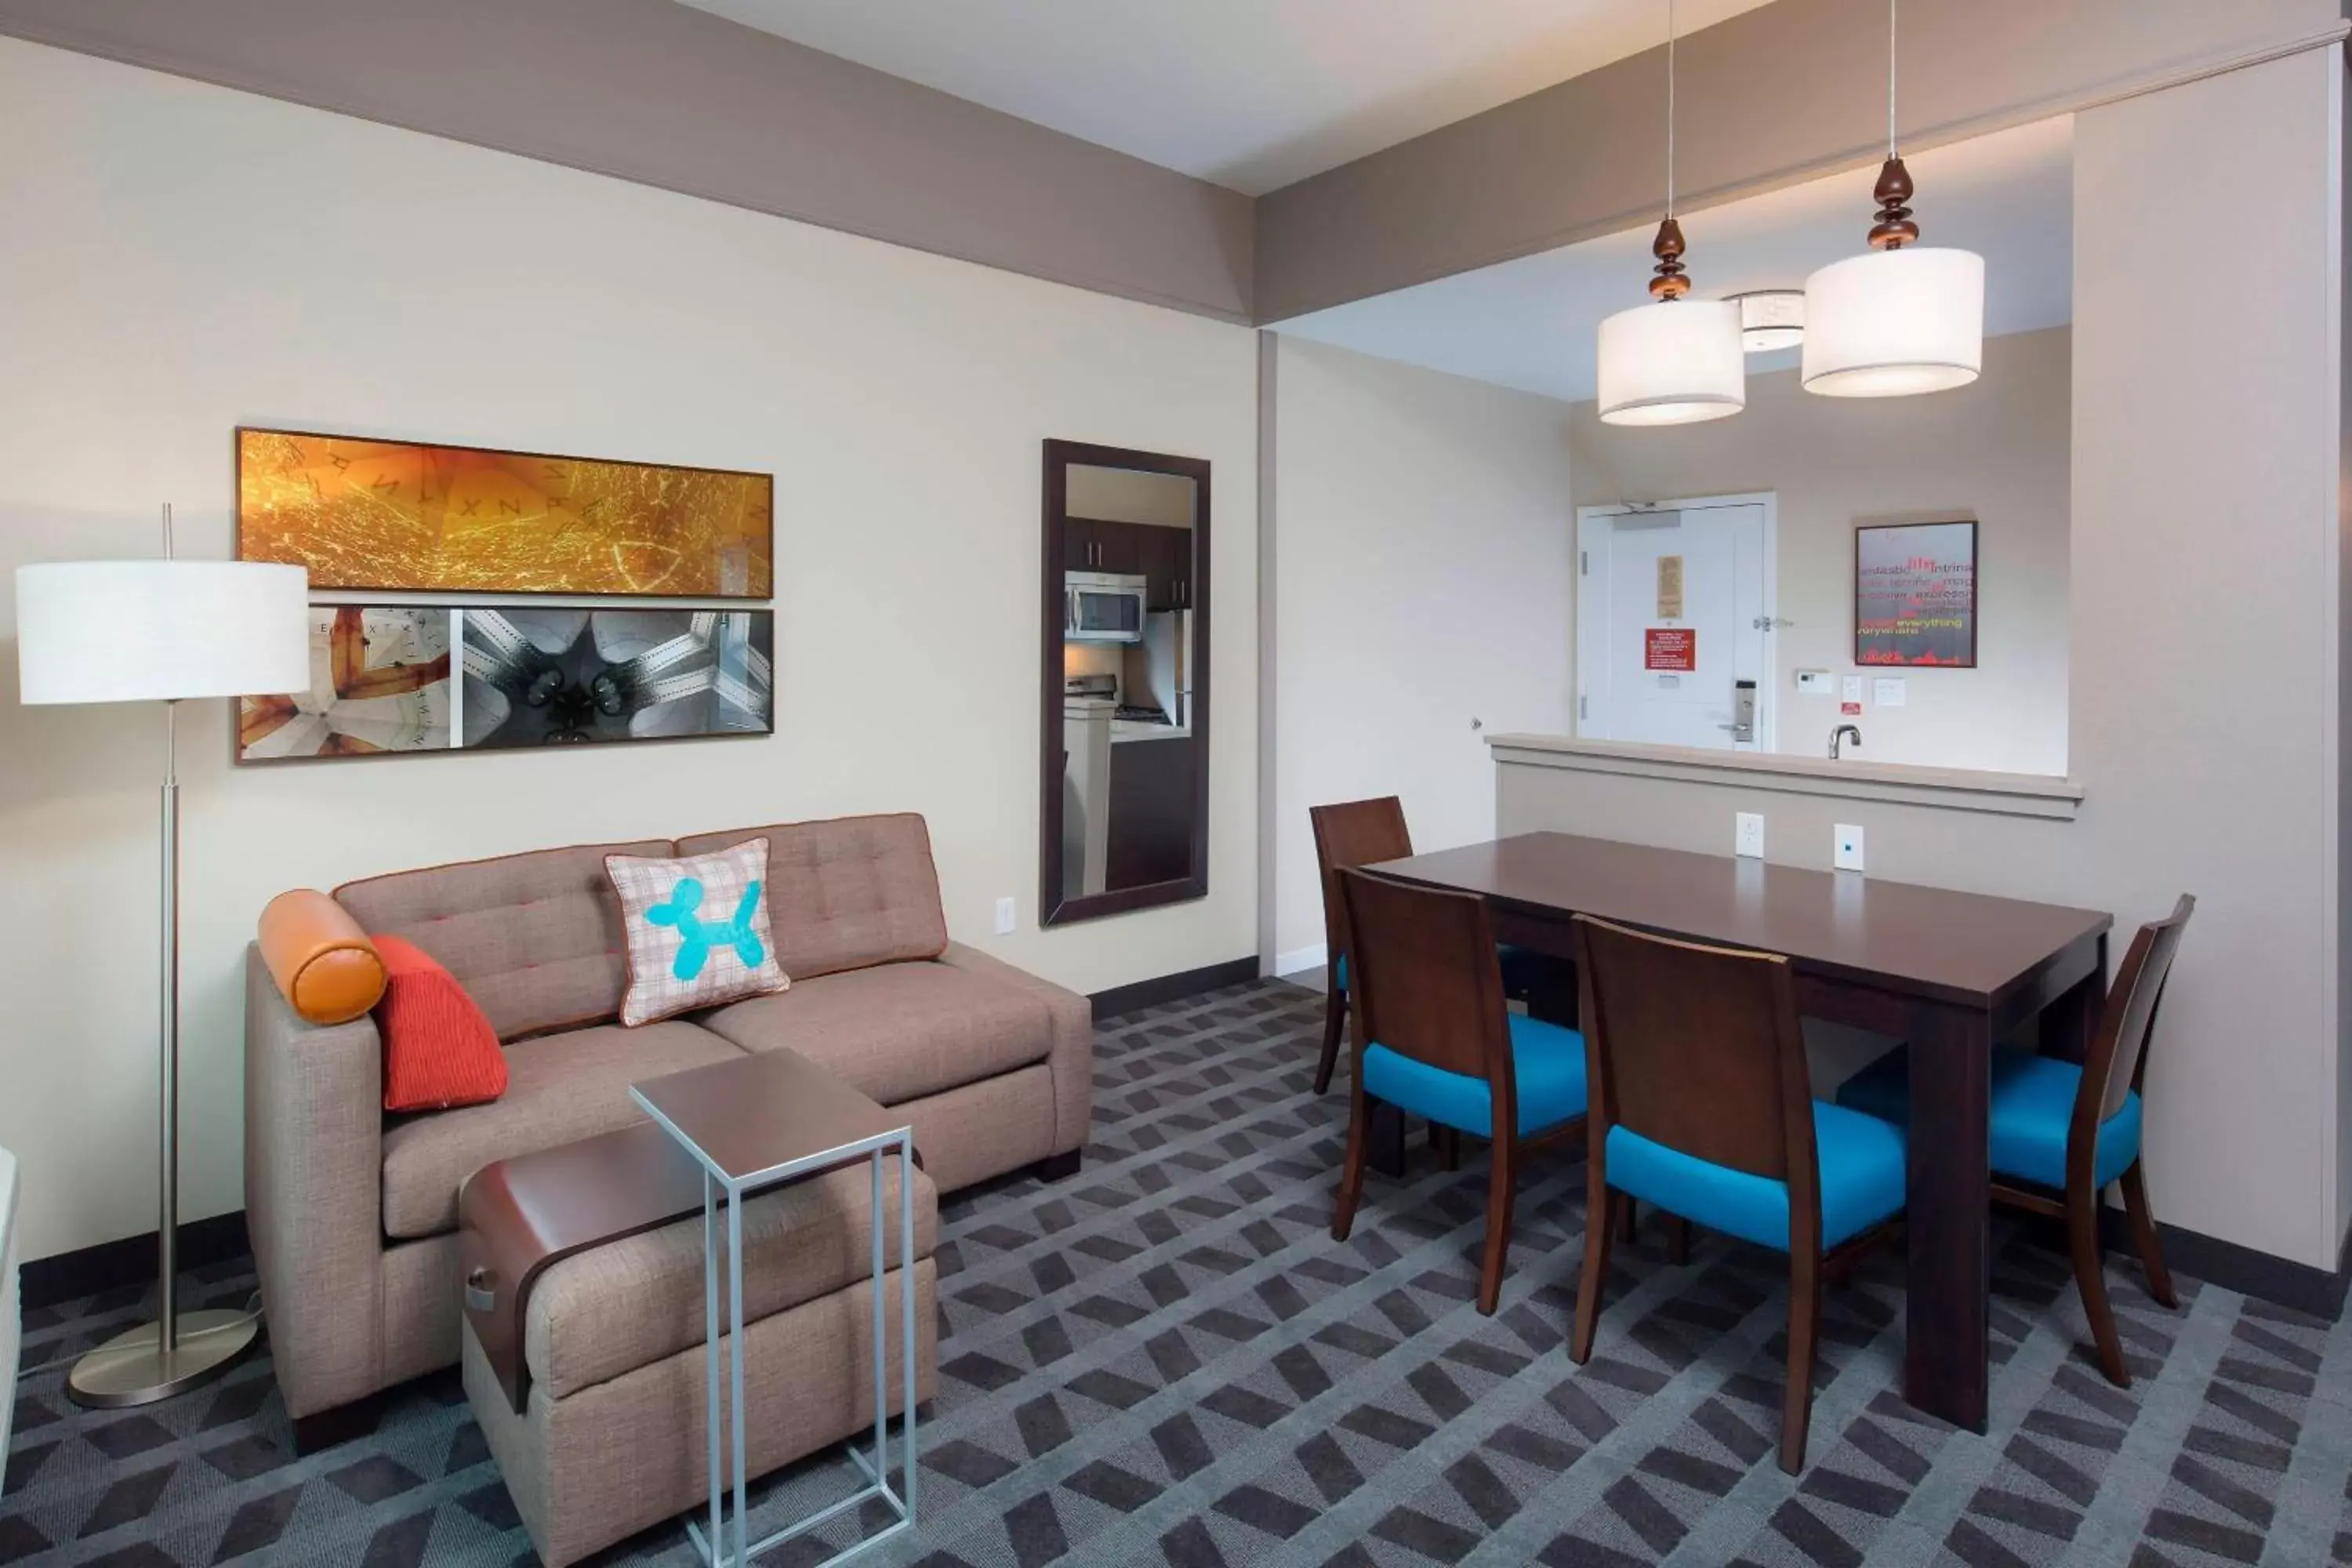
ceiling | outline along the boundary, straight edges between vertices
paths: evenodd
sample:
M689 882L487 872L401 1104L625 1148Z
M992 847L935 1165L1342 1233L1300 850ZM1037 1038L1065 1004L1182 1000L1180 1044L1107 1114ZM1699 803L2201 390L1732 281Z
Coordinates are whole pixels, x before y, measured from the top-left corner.
M1665 0L680 0L685 4L1255 196L1654 47L1666 38ZM1676 26L1686 34L1759 5L1767 0L1677 0Z
M1640 228L1334 308L1281 323L1282 331L1388 358L1573 401L1594 397L1598 324L1605 315L1644 300L1654 224ZM1926 243L1975 249L1987 259L1986 331L1994 336L2071 321L2073 256L2073 121L2062 117L1906 158L1919 192L1912 203ZM1698 297L1716 298L1757 288L1801 287L1811 269L1861 250L1874 211L1874 166L1685 216L1687 267ZM1749 357L1751 373L1795 367L1799 351Z

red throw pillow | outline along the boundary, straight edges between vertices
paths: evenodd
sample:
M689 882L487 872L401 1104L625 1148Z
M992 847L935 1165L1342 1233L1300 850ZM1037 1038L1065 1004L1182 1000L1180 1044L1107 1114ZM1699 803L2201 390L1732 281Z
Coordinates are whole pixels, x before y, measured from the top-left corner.
M508 1087L507 1067L497 1034L478 1006L444 966L404 938L379 935L371 937L386 972L385 990L375 1010L383 1046L383 1108L389 1111L432 1110L495 1100Z

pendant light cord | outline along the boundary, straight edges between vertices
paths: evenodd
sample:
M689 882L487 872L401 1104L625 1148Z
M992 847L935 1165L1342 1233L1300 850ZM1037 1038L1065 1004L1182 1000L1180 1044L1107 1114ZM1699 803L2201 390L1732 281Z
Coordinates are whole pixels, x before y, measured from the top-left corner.
M1675 199L1675 0L1667 0L1669 33L1668 45L1668 84L1667 101L1668 118L1666 199L1665 213L1670 219L1674 215Z
M1889 0L1889 40L1887 143L1889 159L1896 158L1896 13L1897 0Z

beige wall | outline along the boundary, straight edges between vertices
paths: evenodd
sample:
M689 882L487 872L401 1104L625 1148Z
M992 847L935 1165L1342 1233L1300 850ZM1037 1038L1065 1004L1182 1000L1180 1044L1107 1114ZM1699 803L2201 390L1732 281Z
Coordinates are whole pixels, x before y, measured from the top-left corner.
M0 42L0 570L25 561L151 552L157 503L175 501L186 554L230 552L231 427L241 421L770 470L777 475L779 735L770 740L231 768L226 704L194 704L185 715L185 1216L239 1205L240 952L261 903L282 888L534 847L876 810L919 809L930 818L951 932L1083 991L1246 956L1255 951L1255 338L1246 329L944 259L652 189L21 43ZM1035 931L1040 441L1048 436L1171 451L1216 465L1215 595L1240 610L1217 639L1209 898L1048 933ZM25 1249L37 1256L152 1228L156 709L18 708L11 602L0 594L0 1141L23 1158ZM992 937L992 900L1014 896L1023 930Z
M1571 559L1567 405L1558 401L1284 337L1276 378L1276 572L1275 950L1285 972L1322 960L1322 911L1307 809L1317 804L1393 794L1402 797L1417 847L1438 848L1493 836L1493 774L1480 731L1563 728L1570 711Z
M0 33L615 176L1019 272L1237 321L1249 318L1254 204L1238 193L671 0L0 0Z
M1776 630L1776 750L1816 756L1841 716L1838 694L1799 696L1793 672L1807 667L1853 674L1853 529L1858 521L1974 516L1979 521L1979 622L1978 668L1878 670L1905 679L1905 706L1878 708L1866 681L1863 756L1869 761L2061 775L2067 771L2070 331L2061 328L1989 340L1983 377L1971 387L1931 396L1879 400L1831 400L1803 392L1795 369L1749 376L1748 408L1736 418L1661 430L1603 426L1591 402L1573 405L1574 494L1578 506L1760 491L1778 494L1778 615L1791 623Z
M1832 820L1864 826L1871 875L2109 909L2126 927L2164 912L2182 889L2200 900L2167 999L2148 1076L2147 1169L2160 1218L2315 1267L2333 1268L2347 1216L2338 1142L2340 714L2343 620L2338 503L2342 174L2337 137L2344 83L2338 51L2324 47L2095 110L2076 121L2075 202L2076 253L2071 531L2071 770L2086 792L2075 822L2045 822L1523 768L1500 769L1499 816L1507 832L1547 826L1707 851L1727 844L1734 809L1765 811L1769 859L1825 868Z

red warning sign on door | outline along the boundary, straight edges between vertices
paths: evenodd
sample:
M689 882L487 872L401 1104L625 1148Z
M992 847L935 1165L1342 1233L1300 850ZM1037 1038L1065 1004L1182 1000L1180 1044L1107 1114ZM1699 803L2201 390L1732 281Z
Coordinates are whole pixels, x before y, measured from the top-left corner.
M1648 627L1645 632L1645 668L1649 670L1677 671L1694 671L1696 668L1695 628Z

